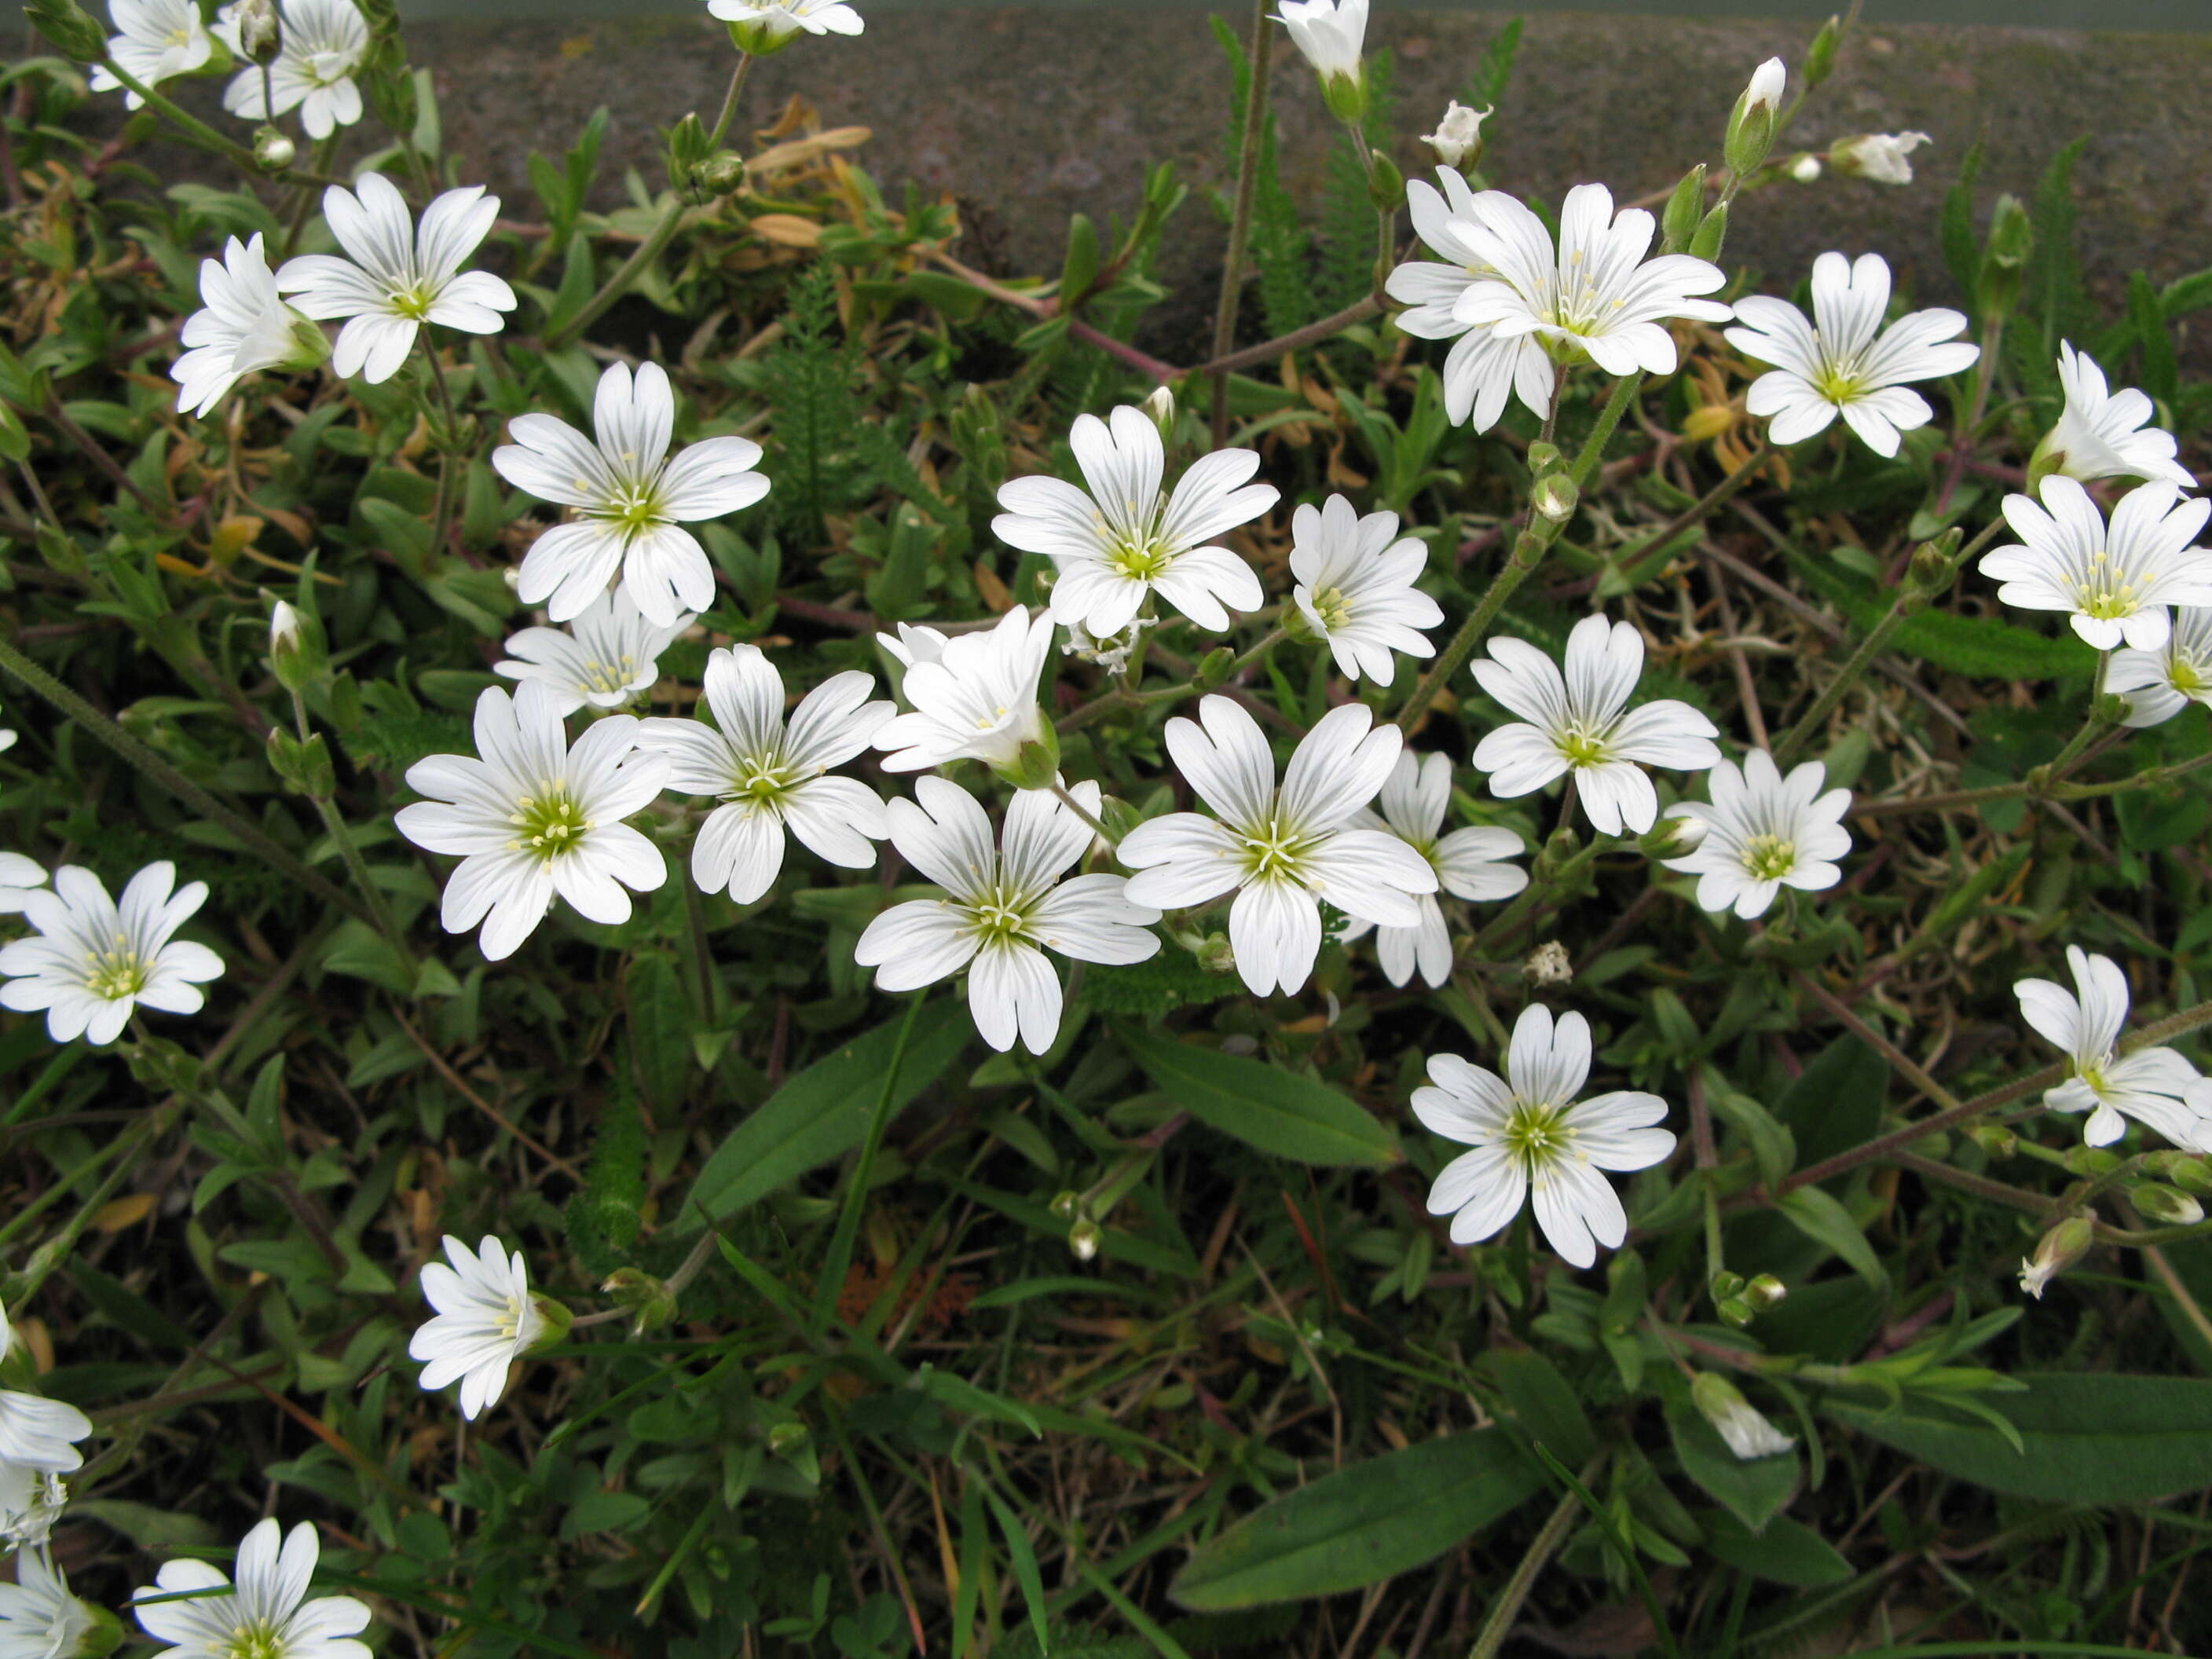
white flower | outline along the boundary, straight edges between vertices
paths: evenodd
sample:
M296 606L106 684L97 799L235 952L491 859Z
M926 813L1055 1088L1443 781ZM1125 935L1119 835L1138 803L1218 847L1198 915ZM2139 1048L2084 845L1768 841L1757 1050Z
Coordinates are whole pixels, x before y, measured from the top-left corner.
M951 896L896 905L872 921L856 945L855 961L877 969L878 988L893 992L916 989L967 969L969 1007L980 1036L1003 1052L1019 1037L1032 1054L1046 1054L1058 1034L1062 1009L1062 988L1044 950L1079 961L1113 964L1140 963L1157 953L1161 941L1149 930L1160 914L1129 898L1125 878L1102 873L1058 879L1092 843L1093 830L1048 791L1017 792L995 846L989 819L971 795L948 781L927 775L915 781L916 803L895 799L888 807L890 837L903 858ZM1102 803L1099 787L1086 781L1069 792L1095 817Z
M1845 788L1822 793L1826 766L1818 761L1802 763L1784 776L1765 749L1748 753L1741 769L1723 759L1707 774L1711 805L1685 801L1668 809L1668 816L1682 820L1683 839L1695 842L1693 853L1664 860L1668 868L1699 876L1696 902L1709 913L1730 909L1746 920L1765 915L1783 886L1812 892L1834 886L1842 878L1834 860L1848 852L1852 842L1841 821L1850 807L1851 793Z
M226 90L223 105L229 113L247 120L267 120L298 106L301 129L317 141L360 120L363 111L362 95L352 77L362 68L371 42L367 21L353 0L283 0L281 53L269 67L265 89L260 65L248 62ZM215 32L236 56L249 58L240 36L240 7L233 3L219 10ZM264 92L274 92L273 110Z
M1466 827L1442 835L1451 794L1451 762L1441 753L1422 757L1401 752L1379 796L1380 815L1364 810L1355 821L1362 827L1395 834L1427 860L1436 872L1441 890L1466 900L1489 901L1511 897L1528 885L1527 872L1503 862L1524 851L1521 837L1510 830L1485 826ZM1413 927L1382 927L1376 930L1377 960L1393 985L1407 985L1417 969L1429 985L1440 988L1449 979L1454 953L1441 906L1435 895L1422 894L1415 899L1420 919ZM1372 924L1357 921L1337 934L1346 943L1365 935Z
M1421 141L1430 145L1444 167L1458 169L1470 152L1478 151L1482 144L1480 131L1483 122L1493 112L1489 107L1479 111L1460 104L1451 100L1436 132L1425 136Z
M276 279L266 263L262 234L256 233L248 242L228 238L222 261L205 259L201 265L200 292L204 307L185 321L180 337L187 349L171 368L171 378L180 385L179 410L204 418L243 375L285 364L301 356L301 343L294 329L310 325L278 295Z
M2128 1017L2130 999L2126 976L2112 958L2069 945L2066 957L2079 997L2051 981L2031 977L2013 987L2029 1029L2064 1052L2069 1062L2069 1078L2043 1095L2045 1107L2065 1113L2091 1112L2084 1128L2084 1141L2092 1146L2108 1145L2124 1134L2126 1116L2145 1123L2169 1139L2191 1151L2212 1152L2212 1121L2193 1103L2203 1082L2193 1064L2168 1048L2151 1047L2119 1057L2116 1045Z
M2196 476L2177 460L2177 441L2172 434L2148 424L2157 412L2149 397L2134 387L2110 393L2105 372L2094 359L2062 341L2057 367L2064 392L2064 406L2058 422L2037 447L2030 465L2030 477L2056 472L2082 482L2114 476L2169 481L2185 489L2196 488Z
M82 1456L76 1445L94 1431L90 1420L73 1405L16 1390L0 1391L0 1462L16 1468L51 1474L64 1474L82 1467Z
M110 15L118 33L107 41L108 53L122 69L143 85L156 88L161 82L200 70L211 58L215 43L202 21L198 0L110 0ZM88 85L94 91L116 90L123 84L105 64L92 68ZM135 92L125 92L126 108L142 108L144 100Z
M546 531L532 544L521 567L518 594L526 604L544 604L550 619L562 623L583 613L618 574L641 614L657 625L671 625L681 608L702 612L714 603L714 574L702 545L683 524L710 520L751 505L769 493L769 481L753 471L763 452L750 440L731 435L706 439L669 458L676 414L674 393L665 370L647 362L635 374L620 362L608 367L599 382L592 412L596 444L558 418L538 413L517 416L509 426L514 443L494 452L493 465L509 482L542 500L576 509L574 520Z
M1927 133L1910 131L1895 134L1858 135L1837 141L1827 152L1827 161L1839 173L1886 185L1902 185L1911 183L1914 173L1907 157L1912 150L1932 141Z
M1053 644L1054 623L1049 614L1016 605L988 630L958 635L944 642L934 659L909 664L902 692L914 711L892 719L874 734L875 747L888 751L882 765L889 771L918 771L972 757L996 768L1015 764L1024 745L1045 743L1051 734L1037 701L1038 678ZM885 638L885 647L901 655L900 648Z
M1716 1373L1704 1372L1694 1376L1691 1389L1693 1403L1721 1437L1732 1454L1740 1461L1752 1461L1789 1452L1795 1444L1795 1438L1779 1431L1743 1396L1735 1385Z
M758 54L776 50L803 32L817 37L828 33L854 37L863 33L866 22L855 7L841 0L708 0L708 14L732 25L744 50Z
M1437 626L1444 619L1440 606L1413 585L1426 568L1427 549L1416 538L1396 539L1399 515L1386 511L1359 517L1346 496L1332 494L1321 509L1301 504L1293 514L1291 568L1297 583L1292 598L1309 624L1328 644L1340 670L1349 678L1390 685L1395 675L1394 651L1424 659L1434 655L1433 646L1417 630Z
M56 1473L0 1461L0 1551L40 1546L46 1541L67 1501L67 1490Z
M349 1596L307 1597L320 1549L313 1526L301 1522L286 1536L273 1516L258 1522L238 1547L234 1583L210 1563L190 1559L173 1559L159 1569L155 1587L133 1592L134 1612L141 1626L158 1642L171 1644L156 1659L370 1659L368 1645L351 1638L368 1626L371 1616L368 1606Z
M70 1592L64 1575L56 1567L43 1547L23 1550L16 1558L16 1577L14 1583L0 1584L0 1659L72 1659L101 1617Z
M1324 82L1338 76L1358 80L1361 74L1364 33L1368 20L1368 0L1283 0L1274 19L1285 24L1296 46Z
M2043 504L2019 493L2005 497L2002 514L2022 544L2001 546L1982 556L1978 568L2003 583L1997 596L2006 604L2026 609L2066 611L2075 632L2100 652L2124 644L2140 651L2158 651L2172 635L2168 606L2212 607L2212 550L2190 545L2212 514L2212 501L2184 499L2174 484L2162 481L2144 483L2121 497L2107 524L2098 505L2078 482L2056 474L2042 481Z
M447 932L459 933L483 924L479 945L489 961L511 955L535 929L558 895L590 921L619 925L633 913L629 893L658 890L667 874L662 854L644 835L623 822L661 793L670 770L666 757L635 750L636 719L612 714L595 721L571 749L567 743L556 693L541 681L528 681L512 697L498 688L483 690L475 707L474 730L480 758L444 754L420 761L405 775L409 786L430 799L404 806L395 816L396 828L417 846L463 858L445 887L441 917Z
M442 1246L450 1266L433 1261L422 1267L419 1288L436 1315L416 1330L409 1345L410 1357L425 1363L420 1386L434 1392L459 1380L459 1404L465 1418L473 1419L502 1396L512 1364L549 1334L550 1325L533 1299L524 1257L519 1250L508 1254L498 1238L486 1235L474 1253L462 1239L447 1234Z
M908 668L923 662L939 661L950 641L948 635L926 626L912 625L902 621L895 624L896 635L878 635L878 643L901 664Z
M0 992L0 1006L20 1012L46 1011L49 1036L58 1043L82 1036L96 1046L111 1042L121 1033L139 1005L165 1012L193 1014L204 1004L199 985L221 976L224 964L212 949L172 937L200 908L209 894L205 883L193 882L176 890L174 865L165 860L148 866L131 877L118 907L96 874L67 865L55 872L53 890L24 893L21 910L37 934L0 947L0 975L10 977Z
M1455 341L1443 370L1448 416L1455 423L1471 420L1476 432L1486 432L1495 424L1515 391L1528 407L1548 413L1554 373L1551 361L1534 336L1504 336L1490 326L1472 326L1457 317L1456 304L1461 294L1496 275L1472 240L1481 225L1482 204L1493 191L1478 195L1461 174L1447 165L1437 173L1442 191L1418 179L1407 185L1413 223L1425 246L1447 263L1410 261L1394 269L1385 284L1388 295L1408 307L1394 319L1400 331L1418 338Z
M1324 900L1355 918L1386 927L1417 928L1422 917L1416 898L1436 891L1438 875L1427 860L1393 834L1357 827L1353 817L1373 799L1396 765L1402 741L1395 726L1371 729L1371 712L1358 703L1332 708L1299 744L1278 787L1273 751L1253 716L1230 698L1214 694L1201 700L1199 721L1179 717L1166 723L1165 744L1183 777L1220 820L1179 811L1141 823L1120 842L1120 861L1139 872L1129 884L1132 901L1164 910L1200 905L1235 890L1228 931L1237 970L1253 994L1297 993L1309 979L1322 937L1318 902Z
M354 192L335 185L324 193L324 211L332 234L349 258L307 254L289 259L275 277L278 291L295 295L301 313L317 320L347 319L335 343L331 368L342 378L360 374L370 384L380 383L398 372L425 324L435 324L483 336L498 332L518 299L505 280L486 272L461 270L497 217L500 202L478 185L449 191L433 199L416 226L398 189L380 173L362 174Z
M1163 495L1164 448L1158 429L1140 408L1127 404L1112 410L1110 423L1086 413L1074 421L1069 440L1091 494L1051 476L1011 480L998 493L1004 513L994 521L994 533L1013 548L1052 556L1058 573L1049 604L1054 621L1080 624L1101 638L1125 629L1154 592L1200 627L1219 633L1231 626L1228 609L1255 610L1266 598L1256 574L1236 554L1209 542L1267 510L1279 496L1273 485L1246 483L1261 464L1255 451L1232 448L1206 455L1187 470L1170 496Z
M1782 58L1772 57L1760 64L1754 71L1740 101L1739 108L1746 114L1762 108L1771 112L1778 110L1786 88L1787 69Z
M705 673L705 698L720 729L696 720L653 719L644 723L639 742L669 759L668 787L678 792L723 801L702 823L693 845L690 872L702 892L728 891L733 902L750 904L768 892L782 868L787 830L824 860L844 868L866 869L875 862L874 842L888 835L882 800L856 780L827 775L829 769L863 752L896 709L889 701L868 701L875 684L871 675L853 670L834 675L806 695L786 722L784 687L779 673L757 647L744 644L711 653Z
M1068 637L1060 648L1062 653L1095 664L1109 675L1123 672L1144 630L1157 625L1158 618L1139 617L1132 621L1125 629L1100 640L1079 623L1068 625Z
M1879 254L1864 254L1854 264L1832 251L1816 258L1812 276L1813 324L1794 305L1771 296L1751 295L1737 302L1735 313L1743 325L1726 330L1728 342L1755 360L1777 366L1752 384L1745 404L1751 415L1771 418L1768 437L1776 445L1795 444L1825 431L1838 414L1871 450L1887 458L1898 454L1901 432L1927 425L1934 412L1905 383L1942 378L1971 367L1980 356L1978 345L1952 339L1968 325L1964 314L1942 307L1913 312L1882 330L1893 285L1889 268Z
M2111 656L2104 684L2106 692L2127 695L2131 708L2123 724L2138 729L2162 723L2193 702L2212 708L2212 610L2184 605L2176 609L2166 644L2155 650L2120 649Z
M1434 1054L1426 1066L1431 1085L1413 1092L1414 1115L1431 1131L1474 1147L1440 1171L1427 1202L1431 1214L1452 1214L1451 1239L1465 1246L1492 1237L1518 1214L1532 1187L1535 1218L1553 1250L1577 1268L1592 1265L1597 1244L1617 1249L1626 1235L1626 1217L1620 1200L1599 1170L1632 1171L1659 1164L1673 1152L1676 1137L1658 1125L1668 1113L1663 1099L1644 1092L1611 1092L1576 1103L1592 1062L1589 1024L1578 1012L1553 1016L1540 1005L1522 1012L1510 1038L1504 1079L1455 1055Z
M48 875L44 866L24 854L0 850L0 915L21 913L31 891L44 887Z
M1661 699L1630 711L1626 706L1642 673L1645 646L1635 627L1592 615L1577 624L1566 641L1564 677L1547 655L1525 641L1505 636L1490 641L1487 658L1473 664L1473 673L1486 692L1523 720L1492 730L1476 746L1471 763L1491 775L1490 790L1501 799L1528 794L1571 773L1583 808L1595 829L1607 835L1646 832L1656 819L1657 793L1638 763L1692 772L1710 769L1722 758L1713 723L1685 702Z
M509 657L493 665L495 672L514 680L540 680L556 693L558 712L564 717L587 705L596 708L621 708L650 689L659 678L658 657L697 619L690 612L679 613L667 627L655 625L641 617L627 587L603 595L573 621L568 630L538 626L520 631L506 641Z

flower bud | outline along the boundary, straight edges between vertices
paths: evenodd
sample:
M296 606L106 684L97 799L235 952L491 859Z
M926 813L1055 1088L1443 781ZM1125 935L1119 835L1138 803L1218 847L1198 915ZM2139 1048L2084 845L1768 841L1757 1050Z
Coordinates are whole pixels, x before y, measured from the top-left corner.
M1960 537L1956 527L1916 549L1906 568L1907 592L1923 601L1948 592L1955 581Z
M2063 1163L2069 1173L2081 1178L2094 1178L2111 1174L2120 1167L2124 1160L2118 1154L2102 1148L2077 1144L2068 1148L2063 1155Z
M1692 1401L1722 1437L1739 1461L1750 1461L1788 1452L1795 1444L1794 1437L1782 1433L1726 1379L1713 1372L1702 1372L1692 1382Z
M564 1304L542 1292L532 1294L532 1308L543 1323L542 1332L526 1352L538 1352L565 1340L574 1323L574 1312Z
M1079 1194L1072 1189L1060 1191L1052 1200L1048 1207L1051 1214L1060 1219L1072 1221L1078 1215L1080 1206Z
M676 1300L662 1280L632 1267L618 1269L604 1281L599 1289L635 1316L632 1326L633 1333L639 1334L664 1327L675 1315Z
M1525 454L1526 463L1532 476L1541 476L1559 471L1565 465L1564 454L1559 446L1550 441L1540 438L1530 441Z
M1842 174L1885 185L1903 185L1912 182L1913 173L1908 156L1913 149L1929 142L1928 134L1907 131L1896 134L1860 134L1836 141L1827 151L1827 162Z
M270 663L273 672L288 690L297 691L320 677L327 665L327 653L320 627L283 600L278 599L272 605L270 626Z
M1212 973L1225 975L1237 971L1233 950L1226 936L1219 932L1206 935L1193 953L1200 966Z
M1706 827L1704 821L1681 817L1671 811L1661 814L1651 829L1638 838L1638 847L1649 859L1660 860L1686 855L1703 840Z
M1786 67L1778 56L1760 64L1733 110L1725 136L1723 156L1731 170L1740 178L1750 174L1764 163L1771 150L1786 79Z
M1742 1297L1756 1312L1765 1313L1781 1305L1788 1295L1787 1286L1773 1274L1762 1273L1753 1279L1745 1288Z
M1541 517L1555 524L1563 524L1573 515L1578 504L1579 492L1571 477L1563 472L1547 474L1537 481L1532 492L1532 507Z
M275 63L282 52L282 21L275 0L239 0L230 12L243 55L256 64L267 65Z
M1705 209L1707 168L1701 161L1685 174L1670 196L1662 216L1664 251L1678 253L1686 248L1695 233Z
M1747 1282L1741 1274L1730 1271L1723 1270L1713 1275L1709 1286L1711 1295L1717 1300L1736 1297L1741 1293Z
M1393 159L1378 148L1370 151L1372 169L1369 184L1370 202L1382 213L1395 213L1403 208L1407 200L1406 183L1403 173Z
M2205 1211L2197 1199L2174 1187L2155 1182L2144 1182L2128 1190L2129 1203L2145 1218L2171 1225L2192 1225L2203 1219Z
M1978 283L1978 297L1984 311L2008 314L2018 300L2027 264L2033 247L2033 227L2027 210L2018 199L2007 193L1996 200Z
M1831 74L1844 32L1844 25L1840 15L1832 15L1808 47L1802 67L1803 77L1808 88L1821 84Z
M1464 172L1478 166L1484 149L1481 125L1494 112L1487 107L1479 111L1451 100L1436 131L1422 140L1431 148L1442 165Z
M1786 171L1792 179L1802 184L1809 184L1817 181L1821 176L1824 170L1820 157L1808 153L1802 153L1789 163Z
M1060 755L1056 731L1039 715L1010 760L993 764L992 770L1000 779L1018 789L1048 789L1058 780Z
M106 57L106 35L98 22L73 0L23 0L23 15L36 29L67 57L80 62L96 63Z
M1691 256L1711 262L1717 259L1724 242L1729 220L1729 210L1725 204L1717 204L1701 220L1692 239L1689 250Z
M1176 416L1176 404L1172 386L1163 385L1155 389L1139 405L1143 412L1152 420L1161 434L1164 441L1171 441Z
M1722 1321L1732 1328L1740 1329L1747 1328L1754 1320L1755 1313L1747 1302L1741 1298L1726 1298L1716 1304L1716 1310Z
M1215 647L1202 659L1194 672L1193 683L1202 690L1211 690L1225 682L1235 665L1237 653L1226 646ZM1285 630L1291 637L1310 641L1314 636L1302 611L1294 606L1286 609L1283 617Z
M811 1431L806 1424L793 1419L775 1423L769 1430L767 1438L768 1449L776 1456L787 1456L806 1444L811 1438Z
M2178 1154L2168 1171L2168 1178L2185 1190L2197 1194L2212 1194L2212 1165L2205 1158Z
M2040 1300L2045 1285L2081 1259L2094 1241L2094 1227L2087 1218L2070 1216L2052 1227L2039 1241L2033 1258L2022 1259L2021 1281L2023 1291Z
M698 165L695 175L702 190L710 195L725 196L733 194L743 187L746 180L746 165L743 156L726 149L714 152Z
M2010 1158L2018 1155L2019 1141L2016 1132L2002 1125L1979 1121L1968 1127L1966 1133L1987 1155L1995 1159Z
M1103 1232L1097 1223L1087 1218L1077 1221L1069 1231L1067 1243L1072 1254L1079 1262L1089 1262L1097 1255L1103 1238Z

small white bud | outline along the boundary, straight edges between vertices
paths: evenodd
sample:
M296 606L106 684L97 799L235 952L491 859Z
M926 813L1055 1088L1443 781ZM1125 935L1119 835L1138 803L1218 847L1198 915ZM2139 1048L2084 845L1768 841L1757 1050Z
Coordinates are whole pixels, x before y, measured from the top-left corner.
M1795 1445L1794 1437L1782 1433L1749 1402L1733 1384L1714 1372L1698 1373L1691 1385L1693 1404L1718 1432L1739 1461L1752 1461L1787 1452Z
M1492 112L1489 107L1479 111L1452 100L1436 131L1423 139L1434 151L1442 165L1455 169L1461 169L1472 155L1479 158L1482 147L1481 125Z
M287 601L278 599L272 605L270 620L270 647L272 654L301 649L302 637L301 620L295 609Z
M1139 406L1161 432L1164 441L1171 436L1176 413L1176 399L1171 386L1164 385L1158 387Z
M1817 180L1822 175L1823 167L1820 157L1808 153L1801 155L1791 162L1788 169L1790 176L1798 183L1809 184Z
M1750 80L1743 97L1746 112L1763 109L1770 112L1778 111L1786 84L1787 68L1780 57L1773 57L1759 65Z

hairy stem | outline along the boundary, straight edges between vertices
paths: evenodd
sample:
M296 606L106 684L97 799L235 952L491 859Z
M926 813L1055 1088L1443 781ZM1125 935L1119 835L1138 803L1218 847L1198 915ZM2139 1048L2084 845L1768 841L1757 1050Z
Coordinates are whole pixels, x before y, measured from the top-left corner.
M1212 356L1217 361L1227 356L1232 347L1241 303L1244 260L1256 190L1261 148L1265 130L1270 88L1269 18L1267 0L1255 0L1248 63L1249 82L1244 122L1241 137L1237 185L1217 307ZM1217 370L1212 373L1212 433L1214 447L1219 448L1226 440L1227 421L1227 371Z

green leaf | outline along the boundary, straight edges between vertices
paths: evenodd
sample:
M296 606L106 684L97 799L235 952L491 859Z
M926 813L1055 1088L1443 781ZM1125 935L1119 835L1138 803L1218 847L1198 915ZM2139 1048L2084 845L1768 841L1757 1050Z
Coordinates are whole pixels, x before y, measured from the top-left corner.
M1876 1052L1856 1037L1847 1035L1834 1041L1813 1060L1774 1104L1772 1116L1794 1136L1800 1165L1811 1164L1872 1139L1879 1129L1889 1079L1888 1066Z
M641 954L632 962L625 976L625 998L631 1043L638 1079L654 1109L664 1112L678 1110L685 1099L692 1073L689 1006L674 963L665 953Z
M1587 1462L1596 1449L1596 1438L1570 1382L1547 1358L1532 1350L1492 1349L1483 1360L1484 1368L1493 1377L1523 1431L1567 1464L1577 1468Z
M1667 1419L1672 1442L1685 1475L1723 1506L1752 1533L1761 1533L1795 1493L1800 1480L1799 1458L1795 1451L1749 1460L1737 1459L1717 1431L1700 1413L1686 1407L1668 1411Z
M588 1494L568 1509L562 1524L561 1535L565 1540L592 1534L625 1529L645 1519L652 1512L651 1500L635 1493L600 1492Z
M703 1165L672 1225L681 1233L734 1213L810 1170L832 1162L861 1143L881 1082L897 1042L902 1017L875 1028L795 1075L725 1139ZM946 1070L965 1046L971 1030L964 1003L950 999L926 1007L917 1018L890 1100L893 1117Z
M2212 1437L2204 1429L2212 1419L2212 1379L2126 1375L2041 1374L2021 1377L2026 1390L2005 1395L2002 1409L2018 1431L2026 1453L2015 1452L1993 1427L1962 1420L1918 1398L1890 1413L1831 1400L1822 1407L1827 1414L1955 1478L2008 1495L2071 1504L2130 1504L2212 1486Z
M1198 1121L1274 1156L1311 1164L1380 1167L1398 1161L1395 1136L1347 1096L1297 1073L1124 1026L1117 1031L1122 1046L1160 1089Z
M1762 1533L1753 1533L1728 1510L1706 1510L1695 1516L1706 1533L1706 1548L1722 1562L1770 1582L1802 1588L1823 1588L1844 1582L1856 1574L1849 1561L1812 1529L1786 1516L1775 1516Z
M70 1516L98 1520L145 1550L164 1553L213 1549L221 1540L214 1525L195 1516L162 1510L145 1504L122 1499L73 1500L68 1508Z
M1861 1229L1838 1199L1818 1186L1808 1186L1784 1196L1778 1206L1784 1216L1807 1237L1832 1249L1872 1287L1879 1291L1887 1284L1887 1274Z
M1371 1585L1418 1568L1508 1513L1544 1488L1543 1477L1494 1427L1437 1439L1354 1465L1280 1497L1227 1528L1195 1551L1170 1589L1178 1603L1195 1612L1226 1611L1273 1602L1307 1600Z

